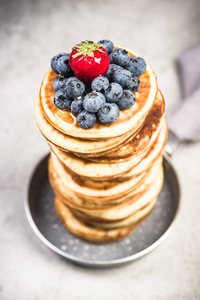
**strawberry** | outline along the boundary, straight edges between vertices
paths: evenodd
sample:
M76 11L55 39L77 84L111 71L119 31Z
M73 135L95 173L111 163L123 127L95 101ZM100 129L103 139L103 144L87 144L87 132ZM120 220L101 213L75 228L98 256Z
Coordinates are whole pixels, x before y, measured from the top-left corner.
M89 85L92 81L95 78L101 75L105 75L108 69L110 61L109 56L105 49L103 48L101 44L97 44L91 41L85 41L80 44L74 47L72 51L69 59L69 63L76 77L81 81Z

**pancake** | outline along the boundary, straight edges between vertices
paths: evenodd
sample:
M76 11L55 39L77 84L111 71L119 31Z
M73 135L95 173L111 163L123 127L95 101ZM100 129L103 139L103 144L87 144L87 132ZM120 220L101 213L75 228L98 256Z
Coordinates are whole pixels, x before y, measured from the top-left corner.
M91 226L97 228L107 230L125 227L128 226L130 226L136 223L150 213L153 208L155 204L157 199L156 198L151 201L145 206L134 213L130 216L120 221L108 222L100 222L88 219L88 216L81 213L72 209L72 211L74 215L75 216L84 223L85 222Z
M78 194L74 191L66 187L62 180L58 175L52 164L52 162L50 159L49 166L49 176L50 182L53 188L55 193L59 198L61 200L66 204L72 208L80 210L84 212L89 212L94 210L98 211L104 208L109 208L121 203L125 204L126 202L130 202L134 198L135 200L139 198L145 192L146 192L156 179L160 172L162 161L162 157L160 157L156 163L149 169L143 181L141 181L139 186L132 187L132 191L124 191L123 196L122 193L118 194L114 193L108 197L98 197L98 193L94 198L90 196L88 198L87 194L83 195Z
M40 102L43 111L46 118L51 124L55 128L67 135L84 139L92 139L111 138L119 136L129 131L136 126L139 121L147 115L153 104L156 96L157 90L157 82L155 74L147 62L146 70L144 74L140 76L140 87L139 91L135 93L136 100L136 104L129 109L125 111L121 110L119 119L115 123L108 125L102 124L97 122L94 127L89 130L85 130L79 127L71 113L66 111L63 112L56 108L53 102L53 99L55 92L53 89L53 80L57 75L54 71L50 69L45 76L42 83L39 94ZM129 49L124 48L129 52L130 56L134 56L138 54Z
M134 156L131 160L123 162L117 163L104 163L104 164L87 160L76 156L72 154L61 151L57 148L51 145L51 149L65 166L71 171L77 174L86 178L92 177L94 181L95 180L104 180L113 179L120 176L130 176L134 174L138 174L147 169L154 160L156 160L157 156L161 154L165 144L167 136L167 128L166 121L167 120L163 119L158 137L150 149L147 149L148 153L144 152L141 156Z
M136 223L131 226L114 229L108 230L104 230L89 226L80 221L76 218L75 217L69 208L61 201L56 197L55 200L55 208L58 215L61 220L65 226L70 232L79 237L88 241L96 243L102 243L109 242L121 239L125 237L131 233L145 218L145 217Z
M167 138L168 130L165 115L165 104L164 99L157 85L157 78L147 62L147 68L143 75L139 76L140 82L140 88L135 94L136 104L129 109L120 111L120 117L114 124L104 125L97 121L93 128L86 130L79 127L74 116L68 111L62 111L56 108L53 102L54 92L52 84L57 75L51 68L45 75L35 102L35 116L39 129L46 139L50 147L51 153L48 166L49 180L55 195L55 210L66 228L75 235L92 242L107 242L120 239L132 232L152 211L163 183L162 151ZM134 51L126 48L131 57L137 55Z
M121 182L112 180L113 181L94 181L91 179L85 179L77 174L71 173L62 165L56 156L52 152L50 160L50 167L53 163L54 170L61 179L66 188L71 190L80 196L84 197L86 194L88 198L108 198L115 195L123 195L124 191L128 192L135 187L139 185L146 175L146 173L141 173L140 175L132 177L131 179L127 180Z
M121 136L113 138L107 139L100 139L94 140L83 139L72 137L59 131L50 124L45 117L42 109L40 103L40 99L38 94L35 101L35 116L37 124L41 132L47 140L52 144L63 150L71 152L75 154L80 154L78 155L84 154L94 157L100 155L105 154L112 149L117 149L124 142L136 135L143 124L144 119L142 119L138 122L137 126L125 134Z
M124 178L133 176L145 171L146 169L150 167L156 162L159 157L162 157L162 153L168 136L168 129L167 124L165 118L163 121L162 127L158 136L156 140L152 146L151 147L147 154L135 168L133 168L128 172L123 175L125 177Z
M156 179L147 191L146 191L139 197L135 196L135 199L134 197L129 201L124 203L118 204L112 207L104 209L98 210L92 210L90 215L88 210L87 214L94 219L109 220L120 220L128 217L134 213L138 210L145 206L151 201L158 196L159 193L162 187L163 181L163 173L161 168L160 172Z

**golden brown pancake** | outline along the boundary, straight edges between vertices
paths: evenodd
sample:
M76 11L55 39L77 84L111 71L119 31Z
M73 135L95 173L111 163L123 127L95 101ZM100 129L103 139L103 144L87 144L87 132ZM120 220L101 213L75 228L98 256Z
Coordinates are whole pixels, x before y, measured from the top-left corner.
M81 222L86 223L91 226L97 228L105 230L115 229L124 227L131 226L135 224L145 216L148 215L153 208L156 202L156 198L155 198L146 205L128 217L122 220L118 221L97 220L90 219L87 215L82 212L72 209L71 209L74 216L78 218Z
M52 85L56 74L50 69L45 76L35 103L35 117L40 130L48 142L52 153L49 160L49 179L55 194L55 207L58 215L67 229L81 238L94 242L106 242L119 239L129 234L149 215L155 204L163 183L162 151L166 141L168 131L165 116L165 106L164 99L157 86L156 76L147 62L147 68L144 74L139 77L141 85L139 91L135 93L136 104L128 110L121 110L119 120L110 125L104 125L97 122L94 127L88 130L84 130L77 125L75 117L68 111L61 111L54 106L53 99L55 92ZM138 54L126 48L131 56Z
M92 139L92 141L88 139L75 138L61 132L55 128L49 123L45 117L42 109L40 103L40 99L38 95L37 95L35 103L35 117L39 128L41 132L48 141L53 144L59 148L79 155L84 154L88 156L94 157L103 154L109 153L111 149L116 149L131 138L136 135L139 130L143 124L143 118L138 122L137 126L125 134L121 136L108 139L95 139L97 140Z
M147 216L147 215L141 219L136 223L130 226L118 228L119 229L104 230L93 227L86 224L85 224L75 217L70 209L61 201L56 197L55 200L55 208L58 215L61 220L67 229L75 235L83 239L96 243L102 243L109 242L121 239L130 234Z
M120 193L116 193L116 189L120 190L120 184L116 181L116 188L110 188L109 193L103 195L99 196L99 191L100 190L96 189L96 194L94 194L94 189L89 190L89 186L81 189L81 186L78 186L76 182L75 182L74 186L77 187L78 192L74 189L69 188L63 180L65 176L61 177L58 175L57 171L54 166L51 158L49 164L49 176L50 182L53 188L55 193L60 199L71 207L77 209L87 212L93 210L99 210L99 209L112 207L116 205L132 201L132 199L136 199L141 196L145 192L147 191L156 179L158 175L162 172L162 157L160 157L156 163L144 173L144 177L136 185L131 187L131 191L124 188L131 185L129 184L135 181L128 178L128 185L122 185L124 191L121 190ZM72 178L70 182L70 186L73 186ZM96 195L96 197L93 196Z
M40 102L44 115L47 120L55 128L67 135L84 139L97 139L112 138L123 134L129 131L133 128L136 127L137 123L147 115L153 104L156 96L157 90L157 84L156 77L152 69L147 62L147 67L145 73L140 76L140 87L139 91L135 93L136 100L136 104L129 109L125 111L121 110L119 119L114 123L109 125L105 125L97 122L94 127L89 130L85 130L79 127L76 122L76 118L68 111L62 111L56 108L53 102L53 97L55 93L53 89L53 81L57 74L50 69L45 76L42 83L39 94ZM137 54L131 50L126 48L131 57Z
M147 149L147 153L145 152L137 156L133 155L132 159L128 161L116 163L103 163L90 161L76 156L70 153L66 153L61 151L57 148L51 145L51 149L56 155L62 163L68 170L86 178L92 177L93 180L101 181L102 180L111 180L116 178L119 180L123 180L123 177L129 177L133 175L139 174L149 168L151 165L161 154L166 141L167 135L167 128L166 121L167 120L163 119L160 131L156 140L153 144L150 149Z

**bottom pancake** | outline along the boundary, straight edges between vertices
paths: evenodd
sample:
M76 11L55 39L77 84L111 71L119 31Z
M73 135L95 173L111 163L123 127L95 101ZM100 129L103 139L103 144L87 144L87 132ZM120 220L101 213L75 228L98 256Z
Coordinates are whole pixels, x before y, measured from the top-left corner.
M106 230L93 227L90 226L85 223L84 223L77 219L66 205L56 197L55 200L55 208L58 216L61 220L66 228L72 233L81 238L89 241L92 242L102 243L109 242L121 239L128 235L133 231L134 231L139 224L146 218L148 214L144 217L141 218L141 219L130 226L113 229Z
M131 226L139 221L144 217L150 213L154 206L156 202L157 198L156 198L151 201L145 206L138 210L128 217L122 220L118 221L110 221L94 220L90 219L87 215L76 210L72 209L72 211L75 217L76 217L81 221L91 226L96 228L108 230Z

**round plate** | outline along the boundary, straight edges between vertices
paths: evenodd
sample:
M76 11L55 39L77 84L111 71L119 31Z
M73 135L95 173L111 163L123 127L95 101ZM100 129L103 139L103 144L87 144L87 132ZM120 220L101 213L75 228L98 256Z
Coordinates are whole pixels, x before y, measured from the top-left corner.
M122 240L114 242L102 244L91 243L83 240L75 236L66 230L57 216L54 207L54 194L48 180L48 174L47 167L49 154L39 163L32 175L28 191L28 196L25 201L25 209L28 220L32 228L39 238L50 248L57 253L75 263L87 266L96 267L107 267L122 264L136 259L148 253L158 246L166 237L170 231L173 222L178 211L180 198L180 190L178 180L175 172L168 158L164 157L163 163L164 169L164 183L155 206L152 212L146 220L131 234Z

